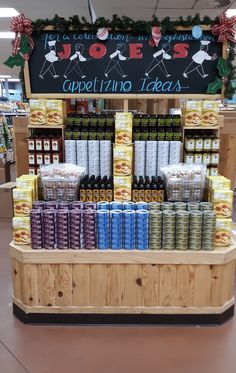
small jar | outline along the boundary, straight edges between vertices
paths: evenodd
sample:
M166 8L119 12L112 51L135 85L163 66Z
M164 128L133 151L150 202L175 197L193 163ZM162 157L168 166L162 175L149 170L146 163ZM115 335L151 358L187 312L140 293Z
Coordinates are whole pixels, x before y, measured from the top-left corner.
M202 152L203 150L203 138L199 137L201 136L196 136L195 139L195 151L198 152Z
M186 137L185 140L185 150L188 151L194 151L195 149L195 141L193 137Z
M211 149L213 151L219 151L220 147L220 139L218 138L214 138L216 137L212 138Z
M209 137L205 137L203 141L203 150L206 151L211 151L212 147L212 141L210 137L208 136Z

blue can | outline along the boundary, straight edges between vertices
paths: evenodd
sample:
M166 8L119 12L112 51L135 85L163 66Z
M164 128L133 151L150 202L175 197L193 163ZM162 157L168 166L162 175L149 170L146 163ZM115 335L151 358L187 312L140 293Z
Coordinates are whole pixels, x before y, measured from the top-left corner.
M109 215L109 211L105 209L101 210L103 209L97 211L97 229L98 249L108 249L109 247L110 242L109 237L110 232L109 231L110 220Z
M147 250L148 248L149 229L149 212L145 210L138 210L136 213L136 249L141 250Z
M123 210L135 210L136 208L136 206L134 202L124 202L123 205Z
M102 202L97 202L97 210L105 210L103 209L107 210L110 210L110 203L106 201L100 201Z
M135 249L135 211L134 211L127 210L123 212L124 232L124 249L129 250Z
M146 202L136 202L136 210L148 210L148 203Z
M117 203L115 200L114 202L110 202L110 210L123 210L123 206L122 202L117 201Z
M121 210L112 210L110 213L110 219L111 239L111 249L117 250L122 249L123 242L122 238L123 230L123 215Z

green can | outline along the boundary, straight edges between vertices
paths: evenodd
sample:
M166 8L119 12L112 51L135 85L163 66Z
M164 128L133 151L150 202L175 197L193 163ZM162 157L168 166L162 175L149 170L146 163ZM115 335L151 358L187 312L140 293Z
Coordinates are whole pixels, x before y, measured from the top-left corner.
M165 250L174 250L175 248L175 230L176 212L174 211L168 211L168 210L163 212L163 233L162 248Z
M201 202L200 205L200 210L204 212L205 211L213 211L213 204L210 202Z
M200 206L199 203L195 202L188 202L187 205L187 211L199 211Z
M216 223L216 215L214 211L205 211L203 214L203 223L202 242L202 250L213 250L214 248L215 231Z
M161 207L160 207L162 211L169 211L173 210L174 204L171 202L162 202L161 205Z
M203 213L200 211L190 211L189 228L190 226L189 235L189 249L192 250L201 250L202 244L202 231L203 217Z
M161 206L162 205L158 202L149 202L148 207L150 211L156 210L160 210Z
M176 249L179 250L188 250L189 240L189 212L185 211L177 211L176 216Z
M162 246L162 212L159 210L151 210L149 214L149 249L152 250L160 250Z
M186 203L182 202L175 202L174 205L174 211L186 211Z

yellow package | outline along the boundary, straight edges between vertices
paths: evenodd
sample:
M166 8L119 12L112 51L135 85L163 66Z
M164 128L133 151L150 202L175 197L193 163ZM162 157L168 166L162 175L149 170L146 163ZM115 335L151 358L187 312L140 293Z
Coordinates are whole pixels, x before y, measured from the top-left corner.
M32 208L32 189L21 189L15 188L13 191L13 198L14 212L14 216L29 216L30 211Z
M34 186L34 193L35 199L33 200L38 200L38 186L39 176L37 175L23 175L19 178L22 179L33 180Z
M204 100L202 106L202 124L205 126L216 126L218 122L218 118L219 104L217 101L214 101Z
M36 124L41 125L46 124L47 120L46 115L46 100L42 99L30 99L30 123L32 124Z
M231 237L232 223L232 219L216 219L215 241L215 246L227 246L231 244Z
M130 113L116 113L115 128L115 143L118 144L131 145L132 141L132 114Z
M19 189L27 189L32 190L32 198L34 202L35 200L35 185L34 180L26 178L21 178L21 177L16 179L16 187Z
M132 171L132 154L133 150L131 146L117 145L115 145L114 150L113 156L114 162L114 175L119 176L130 176Z
M63 123L63 101L61 100L47 100L46 104L47 114L47 124L50 125L62 125Z
M126 201L131 201L131 197L132 193L131 188L131 177L121 177L115 176L114 179L114 200L117 201L123 202Z
M214 205L214 209L216 213L216 217L221 218L230 218L232 217L233 203L233 191L229 190L223 190L225 189L219 190L213 189L212 192L212 202Z
M218 177L213 177L211 180L211 188L213 189L217 189L217 190L221 189L225 189L230 190L231 188L231 180L230 180L226 178L222 177L216 178Z
M201 125L202 115L202 101L191 100L187 100L186 102L185 111L185 126L199 126Z
M13 239L15 244L22 245L27 245L31 243L30 223L30 218L28 217L14 217L13 220Z

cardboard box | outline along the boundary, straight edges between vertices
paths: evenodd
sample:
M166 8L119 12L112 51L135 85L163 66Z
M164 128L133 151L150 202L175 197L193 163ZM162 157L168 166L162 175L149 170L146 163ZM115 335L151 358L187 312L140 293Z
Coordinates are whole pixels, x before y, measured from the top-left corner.
M16 183L14 182L10 182L0 185L0 207L1 205L0 212L0 218L12 218L13 216L13 198L12 194L13 190L16 186Z
M1 158L0 159L0 184L8 182L10 182L11 179L10 174L10 162L6 162L5 159Z
M17 177L21 176L23 174L27 174L29 170L28 157L28 127L27 129L28 122L28 118L26 117L17 117L13 119L14 129L14 148L15 152L16 168L16 173Z

